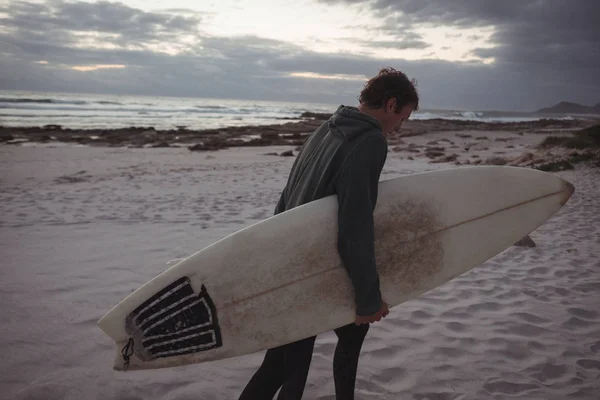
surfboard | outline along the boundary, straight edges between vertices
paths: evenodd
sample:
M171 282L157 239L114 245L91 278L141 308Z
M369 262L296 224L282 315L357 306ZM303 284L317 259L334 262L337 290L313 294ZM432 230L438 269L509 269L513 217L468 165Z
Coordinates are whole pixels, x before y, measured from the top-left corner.
M173 265L126 297L100 319L97 324L114 341L116 350L113 368L120 371L163 368L234 357L259 351L325 332L354 321L355 315L353 289L337 252L337 197L329 196L298 207L241 229ZM377 265L383 298L392 307L418 296L466 272L498 254L541 225L567 202L575 189L570 183L553 174L519 167L480 166L433 171L380 181L378 201L374 214Z

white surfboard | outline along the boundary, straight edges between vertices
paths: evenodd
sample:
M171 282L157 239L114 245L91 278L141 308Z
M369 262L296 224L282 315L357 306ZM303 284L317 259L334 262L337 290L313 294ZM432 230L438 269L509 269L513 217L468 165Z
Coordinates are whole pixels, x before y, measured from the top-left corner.
M336 249L337 231L337 198L330 196L293 209L250 226L222 239L172 266L121 301L97 323L116 344L115 370L154 369L227 358L259 351L325 332L355 321L353 289ZM496 255L541 225L566 203L574 189L571 184L552 174L524 168L479 166L415 174L380 182L378 202L375 212L376 230L376 255L383 297L391 307L411 299L456 277Z

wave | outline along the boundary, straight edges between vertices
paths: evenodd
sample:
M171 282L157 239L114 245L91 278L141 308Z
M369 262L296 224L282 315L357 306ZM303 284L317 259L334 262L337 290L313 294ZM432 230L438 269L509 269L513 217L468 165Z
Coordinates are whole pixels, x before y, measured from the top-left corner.
M66 100L43 98L38 99L28 98L0 98L0 103L17 104L50 104L73 105L100 104L105 105L124 105L118 102L112 101L91 101L91 102L80 100ZM0 107L5 108L10 107L0 105Z
M532 113L512 113L492 112L470 111L420 111L412 115L411 119L418 120L426 120L437 119L450 120L469 121L491 123L508 123L531 122L548 118L548 116L544 116ZM571 120L575 118L569 115L563 116L556 115L551 117L552 119L561 120Z
M199 105L194 107L201 109L226 109L230 107L220 106L203 106Z
M95 102L92 102L96 104L111 105L123 105L122 103L111 101L99 101Z
M229 109L222 111L194 109L195 108L152 108L114 107L100 108L88 107L82 108L65 106L67 107L58 107L54 108L37 106L10 107L0 104L0 109L7 109L29 111L44 111L48 113L38 114L41 116L49 116L53 115L52 112L66 112L70 111L75 112L87 113L92 112L97 112L99 116L106 115L103 113L134 113L157 114L179 114L183 113L188 114L208 114L212 113L217 114L251 114L251 111ZM20 115L22 114L13 113L13 115ZM7 113L2 113L1 115L7 115Z
M23 111L23 115L26 111L32 112L39 111L41 116L50 116L56 113L75 112L88 113L93 112L99 115L106 115L106 113L111 113L122 114L126 113L149 114L164 114L179 115L183 114L200 115L218 114L219 115L246 115L250 116L255 115L267 116L271 115L276 116L295 116L289 110L241 108L215 107L193 108L162 105L159 107L147 107L142 106L138 107L132 104L117 106L105 103L100 106L88 103L83 106L70 104L50 105L46 103L39 103L3 104L0 101L0 110L7 110L0 113L0 115L7 115L12 110L12 115L20 115L19 111Z
M88 103L86 101L78 100L63 100L43 98L42 99L20 98L0 98L0 103L7 103L16 104L23 103L27 104L31 103L48 104L64 104L83 105Z
M467 111L463 111L461 112L457 112L453 113L454 116L466 118L471 119L479 118L483 118L485 113L481 112Z

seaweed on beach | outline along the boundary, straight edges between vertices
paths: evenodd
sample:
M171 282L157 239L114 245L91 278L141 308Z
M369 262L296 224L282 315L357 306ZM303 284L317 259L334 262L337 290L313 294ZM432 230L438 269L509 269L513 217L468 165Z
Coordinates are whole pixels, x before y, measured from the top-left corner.
M540 144L540 148L547 148L560 146L571 149L577 149L600 148L600 124L598 124L578 131L569 136L550 136L544 139Z
M543 171L554 172L569 169L573 169L575 164L582 163L590 163L595 166L600 167L600 123L575 132L570 136L550 136L546 138L540 143L539 147L546 149L556 147L561 147L573 150L569 154L568 158L545 163L537 166L536 168ZM582 152L576 151L581 150Z
M554 161L542 164L535 167L535 169L546 172L555 172L574 169L573 164L568 160L557 160L559 161Z

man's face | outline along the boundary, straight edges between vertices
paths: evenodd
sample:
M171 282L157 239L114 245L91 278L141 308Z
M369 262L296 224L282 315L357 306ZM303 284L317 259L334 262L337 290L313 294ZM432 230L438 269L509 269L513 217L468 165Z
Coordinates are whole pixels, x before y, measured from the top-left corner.
M405 105L399 112L395 112L396 104L395 99L390 99L386 108L386 120L384 126L384 134L388 135L395 130L400 129L403 122L410 117L415 107L411 104Z
M400 129L403 122L408 119L411 115L413 111L414 107L411 105L407 105L403 107L399 113L395 113L394 118L394 127L392 130Z

